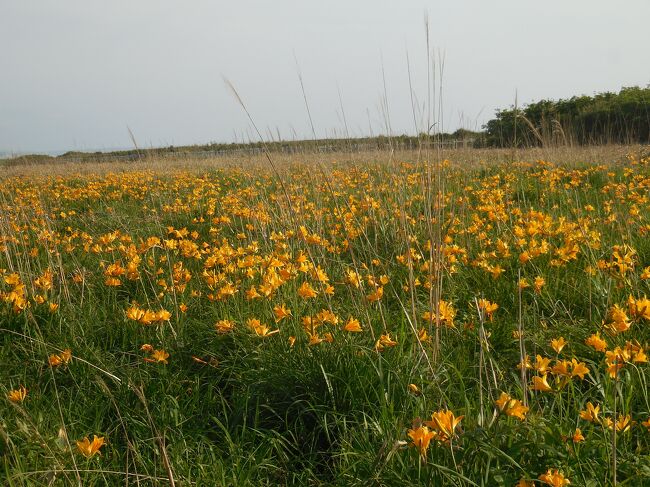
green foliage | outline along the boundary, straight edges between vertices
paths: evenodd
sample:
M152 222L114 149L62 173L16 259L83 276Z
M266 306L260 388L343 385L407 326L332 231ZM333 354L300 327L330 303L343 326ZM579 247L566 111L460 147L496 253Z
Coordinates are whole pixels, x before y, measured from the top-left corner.
M543 100L518 108L513 107L497 111L496 117L485 124L487 146L497 147L523 147L574 144L631 143L646 143L650 141L650 88L629 87L621 89L619 93L606 92L591 96L575 96L569 99L561 99L557 101Z

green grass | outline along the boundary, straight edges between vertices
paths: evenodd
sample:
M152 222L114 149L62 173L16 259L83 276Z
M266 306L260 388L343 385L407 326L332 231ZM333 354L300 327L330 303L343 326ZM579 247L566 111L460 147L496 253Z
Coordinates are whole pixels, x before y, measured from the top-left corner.
M638 317L628 331L612 337L602 331L611 306L650 294L650 280L640 278L650 261L650 172L647 158L629 162L578 165L554 159L555 166L527 163L452 164L444 169L415 160L412 164L344 162L328 167L287 163L280 166L284 186L264 167L207 169L200 173L173 171L8 178L0 182L0 294L0 484L14 486L49 485L404 485L513 486L521 479L536 480L549 469L560 469L573 485L613 485L615 463L617 485L646 485L650 480L650 431L640 424L650 417L646 363L627 364L615 380L607 375L604 357L583 342L598 330L612 348L634 339L647 351L650 321ZM559 357L585 362L590 371L583 381L575 378L550 393L534 392L519 379L520 343L512 334L518 329L520 304L526 354L557 358L548 341L561 335L569 342ZM331 297L310 273L297 270L270 297L247 301L245 291L259 285L272 257L295 263L300 252L326 272L335 292ZM408 431L417 417L426 420L444 408L464 417L451 443L432 441L424 459L409 443ZM635 426L616 435L616 458L612 450L613 431L578 418L588 402L601 404L603 415L630 414ZM444 259L441 283L429 290L428 240L435 246L439 235L448 236L463 253ZM322 325L320 338L330 331L333 341L311 346L300 319L331 309L341 323ZM456 308L455 327L436 329L422 318L436 294ZM598 261L612 262L612 247L623 243L636 250L631 269L623 275L598 268ZM496 412L495 401L503 391L530 404L525 422ZM124 266L138 255L137 275L117 287L105 286L105 267L117 262ZM146 326L128 319L124 313L134 302L144 309L171 311L171 320ZM18 313L12 309L8 276L14 272L25 284L30 306ZM518 247L516 228L533 220L528 210L536 210L551 222L537 235L525 235L525 247ZM106 438L100 454L88 459L77 450L76 441L92 434ZM522 265L518 257L531 239L548 242L548 252ZM365 278L387 276L383 299L376 303L365 298L374 289ZM144 343L169 353L168 364L145 362ZM245 323L255 317L280 332L261 339ZM578 243L577 258L557 264L557 252L569 239ZM492 320L479 316L475 302L482 297L500 305ZM524 288L519 302L518 275L532 281L539 275L547 281L539 293ZM49 367L48 357L69 348L74 356L68 365ZM53 272L52 290L39 291L33 281L48 268ZM229 281L239 292L221 301L208 298ZM223 318L236 322L234 332L218 335L213 325ZM5 395L23 384L29 391L24 401L14 404ZM341 328L351 315L362 323L363 333L348 333ZM307 280L320 294L306 301L296 291ZM276 325L272 308L283 303L293 314ZM388 331L398 344L377 352L376 341ZM430 198L444 181L445 207L439 210ZM364 278L363 290L344 282L352 269ZM174 267L192 274L184 286L173 284ZM314 244L299 236L301 226L322 240ZM426 328L432 340L420 343L413 328ZM404 256L410 247L418 260L410 271ZM570 438L579 426L587 440L575 445ZM174 238L167 227L189 230L186 238ZM221 275L222 281L210 287L203 273ZM246 276L245 256L254 258L254 275ZM195 248L186 251L164 244L167 239ZM226 261L205 267L211 255L223 255ZM496 279L485 266L502 266L503 272ZM498 251L497 240L507 242L510 256ZM161 239L153 248L142 244L151 236ZM613 218L609 220L604 203L611 200ZM105 235L119 230L112 244Z

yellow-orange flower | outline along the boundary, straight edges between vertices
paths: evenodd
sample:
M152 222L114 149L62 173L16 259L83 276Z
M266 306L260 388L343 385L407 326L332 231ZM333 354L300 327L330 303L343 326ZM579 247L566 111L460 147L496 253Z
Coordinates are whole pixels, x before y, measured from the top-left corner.
M273 312L275 317L275 321L278 322L288 317L292 314L290 309L286 308L284 304L281 305L277 305L273 308Z
M303 298L306 299L314 298L317 296L317 292L313 289L309 283L305 281L300 287L298 290L298 295Z
M642 318L646 320L650 320L650 300L644 296L643 298L636 299L629 295L628 302L628 308L630 315L636 318Z
M616 303L609 311L609 315L610 323L606 326L613 334L617 334L629 330L630 326L630 322L628 317L624 310L620 308Z
M154 350L151 354L151 358L145 358L144 360L151 363L162 363L166 365L167 364L168 364L167 358L168 359L170 355L166 351L161 349L162 350Z
M585 340L585 344L593 348L597 351L604 352L607 350L607 342L601 338L599 333L595 333L597 334L593 334Z
M582 433L580 428L576 428L576 429L572 437L572 441L575 443L583 442L585 439L585 438Z
M566 345L567 343L563 337L558 337L560 338L552 339L550 342L551 346L555 351L558 355Z
M648 431L649 433L650 431L650 417L645 421L640 424L645 427Z
M344 326L344 330L350 332L362 332L363 330L360 324L360 323L357 319L350 317L346 324Z
M582 379L584 379L585 374L589 373L589 369L584 362L578 362L574 357L571 362L572 366L571 376L574 377L578 376Z
M417 335L420 342L425 342L430 341L430 338L425 328L420 328Z
M26 388L25 387L21 385L18 389L12 390L8 392L7 396L9 400L16 403L23 402L28 392Z
M552 367L551 372L557 376L561 376L568 377L570 376L569 370L570 362L565 360L558 360L554 366Z
M235 322L228 320L223 319L225 320L220 320L215 324L215 328L218 333L223 334L230 332L234 329Z
M595 406L590 402L588 402L585 410L580 412L580 417L584 420L594 423L596 423L599 421L600 405Z
M504 392L502 392L498 400L496 400L496 404L500 411L509 416L516 417L523 421L529 409L529 408L523 405L521 401L517 399L513 399L511 396Z
M517 365L518 370L524 369L529 370L533 368L533 364L531 363L530 358L527 354ZM537 356L540 357L541 359L541 356ZM550 363L550 358L549 361Z
M279 333L279 329L271 330L266 324L262 324L259 319L248 319L248 325L258 336L263 337L267 337L277 333Z
M93 442L89 441L88 437L84 437L83 440L76 442L79 452L87 458L90 458L97 454L101 454L100 449L104 444L104 437L98 437L94 434Z
M309 339L308 345L311 346L317 345L323 342L324 340L316 333L307 332Z
M366 297L369 302L376 302L381 300L383 296L383 287L380 286L373 292L367 295Z
M456 311L452 305L452 304L443 300L439 300L438 305L438 313L437 315L439 323L449 327L454 327L454 319L456 315ZM435 310L433 312L427 311L422 316L424 320L431 322L436 322L436 315Z
M410 383L407 387L409 392L410 392L415 395L421 395L422 393L421 389L415 384L414 383Z
M545 374L549 371L549 367L551 360L550 358L545 358L540 355L536 355L536 361L534 365L534 369L539 373L541 374Z
M59 354L53 354L48 357L48 362L50 366L55 367L62 365L67 365L71 361L72 357L71 351L70 349L66 349Z
M527 480L522 478L519 481L515 486L516 487L535 487L535 486L534 482L530 481Z
M571 482L567 479L564 476L558 469L550 469L545 473L540 475L539 480L553 487L562 487L570 484Z
M155 313L155 317L154 321L158 322L167 321L171 318L171 314L168 310L161 309Z
M134 321L138 321L144 317L145 311L141 309L134 305L127 309L125 313L127 318Z
M631 415L625 415L619 414L618 418L615 424L616 430L618 432L624 432L628 431L635 422L631 420Z
M552 391L552 387L548 383L547 378L547 374L544 374L542 377L536 376L533 377L533 384L531 388L533 390L544 392Z
M605 360L607 365L607 369L608 373L611 378L615 378L620 370L624 367L625 363L631 359L631 354L633 351L628 347L623 348L619 347L615 347L615 349L611 351L607 351Z
M354 270L348 269L346 272L346 276L344 280L344 282L353 286L358 289L363 283L363 282L360 276Z
M398 342L392 339L390 335L390 333L386 334L382 334L375 344L375 349L378 351L383 351L385 347L391 347L396 346Z
M492 321L494 312L499 308L499 305L491 302L483 298L478 300L478 304L479 310L481 310L490 321Z
M436 438L443 442L449 442L456 434L456 429L460 423L464 416L456 417L453 412L446 410L441 410L433 413L432 412L431 421L426 421L425 425L432 429L437 433Z
M417 448L421 456L425 457L428 448L431 440L436 437L437 433L434 431L430 431L427 426L420 426L413 429L408 429L408 435L412 441L411 445Z
M171 318L171 314L169 311L162 309L158 311L140 309L137 305L133 305L125 311L126 317L131 320L136 321L144 325L149 325L153 323L159 323L163 321L167 321Z

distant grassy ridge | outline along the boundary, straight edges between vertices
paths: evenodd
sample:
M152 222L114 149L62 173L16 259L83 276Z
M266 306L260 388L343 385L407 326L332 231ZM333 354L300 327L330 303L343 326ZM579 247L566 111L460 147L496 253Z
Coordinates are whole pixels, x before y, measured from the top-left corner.
M103 152L99 151L95 152L69 151L58 156L35 154L23 155L1 161L6 165L32 164L46 162L55 162L111 160L131 160L152 157L207 157L215 155L242 154L253 154L262 153L265 149L271 152L288 154L305 153L354 152L372 150L382 151L391 149L408 150L416 149L421 146L434 144L452 148L471 147L482 144L482 133L459 129L452 133L411 136L407 135L348 138L331 138L312 140L278 141L242 143L212 143L201 145L176 146Z

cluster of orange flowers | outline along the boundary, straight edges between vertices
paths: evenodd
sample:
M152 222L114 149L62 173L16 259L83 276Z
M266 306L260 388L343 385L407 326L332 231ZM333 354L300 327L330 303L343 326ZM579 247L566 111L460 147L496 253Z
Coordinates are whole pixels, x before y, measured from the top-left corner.
M599 424L609 429L615 428L617 432L627 432L635 423L631 418L631 414L624 415L620 412L615 421L610 417L600 416L601 409L600 405L594 405L590 402L588 402L585 409L580 412L580 418L591 423ZM642 423L642 425L650 428L650 417L648 420Z
M526 368L524 369L533 370L541 375L533 376L531 389L535 391L548 392L555 390L561 390L567 383L570 380L577 377L581 380L585 380L585 375L589 373L589 369L584 362L579 362L575 357L570 360L560 359L555 359L555 364L551 366L552 359L538 354L533 363L527 355L522 362L518 366L519 369ZM551 340L551 346L559 356L566 343L563 337ZM548 374L552 374L555 378L554 384L556 389L549 384L548 379Z
M149 325L155 323L161 323L170 320L172 314L168 311L163 309L156 311L142 309L134 305L127 309L125 313L127 318L131 320L136 321L144 325Z
M26 309L30 304L27 296L26 287L17 273L14 273L4 276L4 282L13 288L5 292L0 292L0 299L10 304L14 313L19 313ZM0 275L7 271L0 269Z
M61 365L65 365L69 364L72 359L72 353L70 349L66 349L59 354L54 354L50 355L48 359L49 365L53 367L57 367Z
M445 444L449 444L457 435L457 429L464 416L456 417L453 412L446 410L441 410L432 413L431 420L422 422L422 420L418 418L414 420L412 429L408 429L408 435L411 440L411 445L417 448L421 456L425 457L431 441L433 440Z

